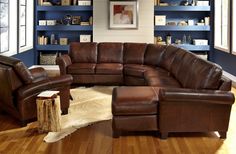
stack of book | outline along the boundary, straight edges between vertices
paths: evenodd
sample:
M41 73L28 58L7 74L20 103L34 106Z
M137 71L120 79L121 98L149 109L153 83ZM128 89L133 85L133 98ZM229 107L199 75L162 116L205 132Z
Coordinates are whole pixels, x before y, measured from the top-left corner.
M90 6L91 4L91 0L78 0L78 5L81 6Z
M38 45L47 45L48 43L48 37L43 36L39 36L38 39Z

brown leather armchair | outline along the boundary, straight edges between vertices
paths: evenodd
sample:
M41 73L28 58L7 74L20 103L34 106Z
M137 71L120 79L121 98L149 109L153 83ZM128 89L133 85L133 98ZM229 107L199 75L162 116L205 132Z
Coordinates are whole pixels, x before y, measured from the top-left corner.
M48 78L47 74L43 68L36 68L29 70L24 64L24 63L17 59L10 57L0 56L0 110L8 113L20 121L22 126L26 125L27 123L36 119L37 112L36 107L36 98L39 93L46 90L56 90L60 91L61 107L63 115L68 113L70 93L70 86L72 82L72 75L66 75L58 77Z

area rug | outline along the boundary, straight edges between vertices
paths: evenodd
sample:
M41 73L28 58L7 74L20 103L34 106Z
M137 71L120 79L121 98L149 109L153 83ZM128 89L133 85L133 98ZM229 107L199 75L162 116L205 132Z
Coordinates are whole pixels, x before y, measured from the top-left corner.
M70 102L70 104L69 112L67 115L63 115L61 120L62 126L62 131L58 132L49 132L46 137L45 135L44 141L48 143L56 142L57 141L76 131L78 129L100 121L110 120L112 118L111 107L111 101L112 89L115 87L101 87L97 87L85 88L81 88L71 89L71 94L74 100Z

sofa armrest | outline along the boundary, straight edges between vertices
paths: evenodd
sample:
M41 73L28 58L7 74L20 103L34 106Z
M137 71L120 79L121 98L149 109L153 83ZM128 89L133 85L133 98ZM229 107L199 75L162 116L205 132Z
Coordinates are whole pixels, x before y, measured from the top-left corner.
M47 79L48 77L47 73L44 68L40 67L36 67L38 68L33 68L29 70L33 77L33 83L41 81Z
M220 83L220 85L219 90L226 91L230 91L232 86L232 81L228 78L226 76L222 76Z
M64 75L68 72L66 71L68 66L72 64L71 57L70 59L69 55L63 55L61 56L56 58L56 64L59 65L60 70L60 74L63 75Z
M226 137L226 133L228 129L229 122L232 104L234 103L234 96L229 90L228 92L224 91L204 90L181 89L160 89L158 94L159 98L159 128L162 135L161 136L162 138L166 138L169 132L204 132L217 131L221 133L221 137L224 138Z
M50 78L45 79L47 80L43 80L38 82L23 86L17 90L17 98L19 99L27 97L33 95L38 94L46 90L57 90L62 89L67 86L71 86L70 85L72 82L72 76L70 75L64 75L62 76Z
M233 93L229 91L210 90L202 90L186 89L178 88L170 89L172 88L168 89L160 89L159 92L159 101L161 102L159 103L168 101L169 102L183 102L194 103L221 104L227 104L232 105L234 102L235 98Z

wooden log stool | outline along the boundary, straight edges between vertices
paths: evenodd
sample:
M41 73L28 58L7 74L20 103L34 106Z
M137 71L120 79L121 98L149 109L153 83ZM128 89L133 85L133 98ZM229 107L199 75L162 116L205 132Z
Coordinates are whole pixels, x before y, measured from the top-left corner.
M38 127L38 129L40 133L45 132L56 132L61 131L61 115L60 100L60 96L56 95L58 96L50 97L52 98L39 97L36 99L37 109Z

